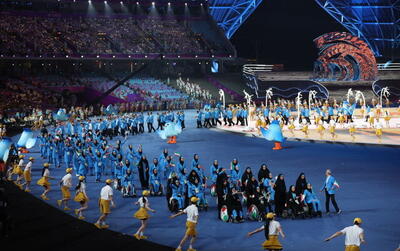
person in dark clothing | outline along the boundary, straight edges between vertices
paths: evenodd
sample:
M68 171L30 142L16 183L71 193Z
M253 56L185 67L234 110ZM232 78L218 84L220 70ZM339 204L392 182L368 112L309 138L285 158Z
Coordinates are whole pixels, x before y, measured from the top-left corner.
M292 213L292 217L294 217L299 214L304 212L303 209L303 205L302 205L300 196L296 194L295 186L291 185L287 193L287 207L291 209Z
M216 183L218 183L218 180L221 180L228 179L228 176L226 172L226 169L222 167L219 167L218 172L218 174Z
M223 175L222 175L217 178L217 185L216 183L217 189L216 187L217 192L217 196L218 200L217 199L218 205L217 214L218 212L218 219L221 219L221 212L222 206L227 205L227 201L228 195L230 192L230 185L227 178L223 178Z
M192 183L192 185L193 183L194 185L196 178L199 182L200 178L196 171L194 170L192 170L189 175L188 178L188 182Z
M262 164L259 170L258 175L258 182L260 183L261 187L263 183L266 178L269 178L269 175L270 171L267 166L266 164Z
M258 183L255 177L253 175L248 181L247 179L245 191L247 198L247 208L248 208L252 205L258 205L259 203L257 195L257 191Z
M241 181L242 187L242 191L245 191L246 185L246 184L253 176L252 172L250 167L247 167L245 170L245 171L242 176Z
M296 182L295 191L297 195L303 194L304 191L307 187L307 183L306 178L304 173L301 173L298 178Z
M146 156L142 155L137 167L138 167L139 177L141 184L142 189L149 189L149 164L147 159Z
M230 216L232 221L236 223L245 221L244 220L243 217L243 211L241 202L240 197L241 192L239 192L233 187L227 197L227 201L228 213Z
M279 174L277 180L276 180L274 189L275 191L275 212L279 217L282 216L282 213L285 208L286 198L286 187L285 183L284 176L283 174Z

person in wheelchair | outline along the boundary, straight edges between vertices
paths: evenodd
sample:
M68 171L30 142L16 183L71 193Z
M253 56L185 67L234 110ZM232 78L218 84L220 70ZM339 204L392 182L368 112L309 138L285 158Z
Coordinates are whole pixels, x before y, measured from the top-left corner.
M206 211L208 207L208 204L205 195L205 185L200 183L198 179L195 179L194 182L190 182L189 180L188 187L188 197L190 198L195 197L199 198L199 202L198 200L197 204L202 210L204 208Z
M317 196L314 191L313 192L312 186L309 182L307 185L307 187L304 191L304 200L307 204L309 209L309 212L310 216L318 216L322 217L321 206L321 204Z
M295 186L292 185L292 187L291 185L287 194L287 199L285 207L286 206L290 211L289 215L290 214L293 220L296 216L302 216L300 217L305 218L304 204L301 200L301 196L296 195Z
M122 191L123 197L136 197L136 190L134 184L134 176L131 170L132 169L126 169L126 171L122 181Z
M260 212L266 211L265 210L263 206L262 206L260 201L260 197L262 197L261 191L258 185L258 182L255 176L252 176L246 183L245 191L246 205L248 213L248 218L251 220L259 220L260 216Z
M173 212L182 211L185 205L185 192L184 185L180 183L179 179L175 179L173 184L171 184L172 191L172 195L170 199L170 208L171 208Z
M162 196L163 192L163 187L161 183L161 178L158 172L158 170L157 168L153 168L151 173L150 176L150 194L153 196Z
M231 192L227 194L227 198L226 202L228 211L228 213L230 216L230 222L239 223L240 223L244 222L243 211L240 195L243 193L239 191L234 187L232 187Z

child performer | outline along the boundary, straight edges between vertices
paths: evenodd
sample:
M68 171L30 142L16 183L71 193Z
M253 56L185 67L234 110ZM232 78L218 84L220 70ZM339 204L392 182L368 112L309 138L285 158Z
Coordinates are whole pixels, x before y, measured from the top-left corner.
M148 197L150 193L148 190L144 190L142 193L143 196L139 198L137 202L135 202L135 206L139 204L140 208L133 216L141 221L141 225L137 232L133 235L139 240L143 239L147 239L147 237L143 235L144 231L147 226L147 221L150 216L147 211L150 211L154 213L157 212L149 207L149 205L150 205L147 197Z
M265 250L282 250L283 248L281 244L278 239L278 235L281 234L282 238L285 238L285 235L282 230L280 223L277 221L275 221L275 214L273 213L268 213L266 216L266 220L265 225L253 231L248 233L247 236L249 237L254 234L260 232L264 230L265 234L265 236L267 239L262 245Z
M76 189L76 194L74 200L74 201L79 202L81 206L79 209L75 209L75 214L79 217L77 218L81 220L85 219L85 218L82 213L82 211L87 209L88 207L88 203L89 199L86 193L86 189L85 178L84 176L79 176L79 182L75 189Z
M302 131L304 133L306 138L308 138L308 125L305 121L302 126L301 132Z
M329 131L332 137L332 141L333 139L334 141L337 136L335 132L336 128L336 125L334 121L335 120L331 120L329 127Z
M13 174L17 175L17 179L16 179L15 183L21 190L23 186L22 187L21 181L23 177L23 169L22 169L24 165L24 159L25 155L19 155L19 161L17 165L15 165L12 174Z
M329 241L332 239L341 235L345 235L346 236L345 241L345 251L360 251L360 245L365 242L364 235L364 230L359 226L363 223L362 222L361 218L355 218L353 221L354 225L352 226L347 227L342 230L337 232L329 237L325 239L325 241Z
M31 175L31 171L32 165L34 161L34 158L30 156L29 161L25 167L23 175L24 175L25 182L22 184L20 185L26 185L25 187L25 191L28 192L30 192Z
M355 140L355 135L356 129L354 123L350 123L349 132L349 133L352 138L353 143Z
M101 215L97 221L94 225L98 228L101 229L105 229L109 227L109 226L105 224L105 220L110 213L111 213L110 206L115 207L115 205L113 201L113 190L111 186L113 182L113 180L109 179L106 180L106 185L101 189L100 196L99 204Z
M170 215L170 219L172 219L178 216L185 214L187 214L186 229L185 235L179 244L175 251L182 251L182 247L188 238L191 237L191 238L188 251L196 251L193 247L193 243L195 242L197 235L196 227L198 220L199 216L198 209L196 205L199 199L197 197L193 197L189 200L191 201L191 205L186 208L182 211L178 212L178 213L171 216Z
M291 117L290 122L288 128L292 135L293 137L294 135L294 128L295 130L294 119L292 118Z
M387 110L385 110L384 115L384 119L386 123L386 127L389 128L390 128L390 122L389 122L391 118L390 115L389 111Z
M382 126L381 122L377 122L375 127L375 131L377 138L378 136L379 143L381 143L382 137Z
M320 121L318 125L317 130L320 135L320 138L323 139L324 131L325 131L325 127L323 126L323 122Z
M57 200L57 203L60 208L63 203L64 203L64 210L67 211L71 209L69 208L68 207L68 202L70 199L71 197L69 188L70 189L72 186L72 176L71 174L73 169L71 168L67 168L66 171L67 174L61 179L60 184L62 194L62 198L61 200Z
M47 193L50 191L51 185L49 181L49 179L55 179L50 176L49 166L51 165L48 163L44 163L42 171L42 177L38 180L37 184L44 187L45 189L41 196L42 199L45 200L49 200L48 196L47 198Z

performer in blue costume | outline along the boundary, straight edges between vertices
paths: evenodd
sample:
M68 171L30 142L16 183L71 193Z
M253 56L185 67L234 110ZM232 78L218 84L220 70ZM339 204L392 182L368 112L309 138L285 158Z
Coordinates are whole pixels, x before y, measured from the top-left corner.
M285 141L285 139L283 136L281 128L278 120L273 120L275 121L272 121L268 129L265 129L261 127L261 132L265 139L269 140L270 141L274 141L275 143L273 150L281 150L282 148L281 143Z

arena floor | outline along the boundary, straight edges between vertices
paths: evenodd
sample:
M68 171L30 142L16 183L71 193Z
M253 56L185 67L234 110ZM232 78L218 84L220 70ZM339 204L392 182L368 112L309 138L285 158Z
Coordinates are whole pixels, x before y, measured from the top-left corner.
M144 153L150 161L159 156L164 148L168 148L170 153L179 152L186 158L186 162L189 166L194 154L199 153L201 165L205 167L207 174L210 165L214 159L218 159L220 164L227 167L232 158L238 158L242 170L247 166L252 167L253 173L257 173L261 164L266 163L274 175L284 173L287 187L294 184L300 172L305 172L307 181L313 184L314 190L318 190L325 180L324 173L325 169L330 168L341 187L337 195L337 203L343 211L341 215L324 216L320 218L301 220L281 220L282 227L287 237L281 241L285 250L299 251L314 250L335 251L344 249L344 240L342 236L326 243L322 239L351 224L354 217L362 217L367 242L361 249L373 251L394 250L400 243L400 219L400 190L398 186L400 178L400 149L380 146L369 146L296 142L286 141L284 151L275 151L271 150L273 143L260 138L250 137L226 132L195 128L194 111L186 111L186 128L178 138L178 145L168 145L155 134L146 133L138 136L130 136L125 146L142 144ZM261 250L261 244L265 238L263 232L247 239L246 233L259 227L261 223L247 221L241 224L225 223L217 219L215 199L206 194L210 205L208 212L201 212L198 227L199 238L194 247L198 250ZM170 220L165 197L150 197L151 207L157 211L150 219L145 233L151 241L176 247L184 233L185 216ZM115 191L115 207L107 221L111 229L129 235L134 234L141 223L132 216L137 209L134 203L137 199L123 197ZM88 178L87 188L90 199L89 208L85 213L86 221L94 223L99 215L97 201L102 183L95 183L93 175ZM39 178L44 160L40 158L38 145L27 156L34 156L36 160L32 172L32 195L39 197L43 189L35 184ZM50 201L45 202L57 207L56 200L62 196L57 184L65 173L64 168L58 169L51 168L51 176L58 178L52 182L52 190L48 195ZM70 201L70 207L77 208L78 204ZM324 196L320 192L319 197L324 206ZM139 183L137 178L137 188Z

